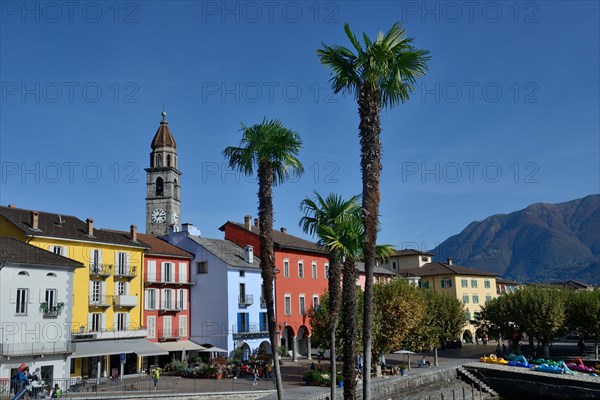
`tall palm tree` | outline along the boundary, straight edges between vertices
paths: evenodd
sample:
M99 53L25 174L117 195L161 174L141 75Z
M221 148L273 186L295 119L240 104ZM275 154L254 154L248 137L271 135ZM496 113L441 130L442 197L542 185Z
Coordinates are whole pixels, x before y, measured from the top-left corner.
M355 219L359 217L360 209L359 196L354 196L346 201L339 195L332 193L325 198L315 191L315 199L306 198L301 202L300 207L305 216L301 218L299 225L305 233L319 236L318 245L327 248L329 263L329 279L328 284L329 300L328 304L329 310L330 354L332 378L330 396L332 400L336 399L336 374L336 335L340 295L340 266L343 258L340 253L327 247L323 236L324 226L334 230L349 219Z
M228 161L229 167L251 176L256 172L258 176L259 223L260 237L260 264L267 309L268 326L278 398L283 399L283 389L278 356L278 347L273 294L273 289L275 274L275 264L273 246L273 214L272 189L274 185L282 184L291 178L299 176L303 173L303 166L297 157L302 146L302 142L298 133L284 127L283 123L277 119L268 121L265 117L261 123L248 127L243 124L241 130L243 134L239 147L228 147L221 153Z
M380 134L381 130L380 115L381 107L391 108L408 100L417 78L422 76L427 72L428 51L417 49L412 46L412 39L406 37L400 23L395 23L386 34L380 32L374 42L363 33L364 48L346 23L344 27L345 32L356 52L339 45L330 46L323 43L323 48L316 51L321 63L331 69L331 81L334 92L353 94L357 102L360 119L359 128L363 190L362 202L363 212L362 218L365 232L364 252L366 281L365 288L363 335L365 368L363 394L364 400L370 400L371 380L370 376L372 343L373 271L376 261L376 249L380 196L381 148Z

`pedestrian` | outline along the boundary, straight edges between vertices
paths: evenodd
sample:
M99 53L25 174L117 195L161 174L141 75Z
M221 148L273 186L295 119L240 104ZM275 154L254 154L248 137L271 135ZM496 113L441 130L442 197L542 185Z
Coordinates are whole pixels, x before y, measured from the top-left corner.
M61 398L62 396L62 391L59 386L58 383L55 383L55 384L50 397L53 398Z
M160 372L158 367L157 366L154 370L153 374L154 390L157 390L157 386L160 376Z
M256 367L254 367L253 370L253 386L255 386L257 384L258 372Z
M502 355L502 350L499 342L496 347L496 356L499 357Z
M267 366L267 372L268 378L271 378L272 376L273 364L271 363L270 362Z
M585 344L583 340L583 337L580 336L577 346L578 346L580 355L583 356L585 356Z
M507 354L507 347L503 342L502 347L502 353L503 355Z

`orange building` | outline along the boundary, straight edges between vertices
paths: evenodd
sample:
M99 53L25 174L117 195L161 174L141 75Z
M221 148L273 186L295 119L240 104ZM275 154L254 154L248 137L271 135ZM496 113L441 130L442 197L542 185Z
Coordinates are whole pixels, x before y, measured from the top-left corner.
M278 271L275 280L275 313L282 346L286 346L294 361L301 355L311 359L310 326L307 311L310 307L318 305L320 297L328 288L328 261L327 254L313 242L288 234L283 227L280 231L273 230L275 264ZM228 221L219 229L225 232L225 239L233 242L242 247L249 245L253 246L255 254L260 258L259 228L256 223L252 225L251 216L245 216L244 224Z

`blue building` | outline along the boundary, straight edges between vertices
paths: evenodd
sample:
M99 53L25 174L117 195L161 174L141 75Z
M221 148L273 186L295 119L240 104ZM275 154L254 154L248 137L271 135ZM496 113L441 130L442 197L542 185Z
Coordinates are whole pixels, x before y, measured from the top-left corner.
M189 224L183 224L181 232L170 231L167 238L169 242L195 255L191 263L191 281L193 285L190 292L191 307L190 322L190 340L203 346L208 344L227 350L229 354L240 346L247 354L262 351L270 355L266 306L262 293L262 280L259 260L254 255L252 246L241 247L228 240L204 238L200 236L200 232Z

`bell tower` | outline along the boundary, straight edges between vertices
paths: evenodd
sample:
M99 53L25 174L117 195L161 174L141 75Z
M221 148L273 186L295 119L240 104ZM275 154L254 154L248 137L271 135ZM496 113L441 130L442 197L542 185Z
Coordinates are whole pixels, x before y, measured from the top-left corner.
M176 151L176 143L168 125L165 111L163 111L160 125L151 143L150 167L145 169L147 176L146 203L146 233L157 236L167 235L172 224L178 230L180 218L180 177L182 173L178 169L178 159Z

